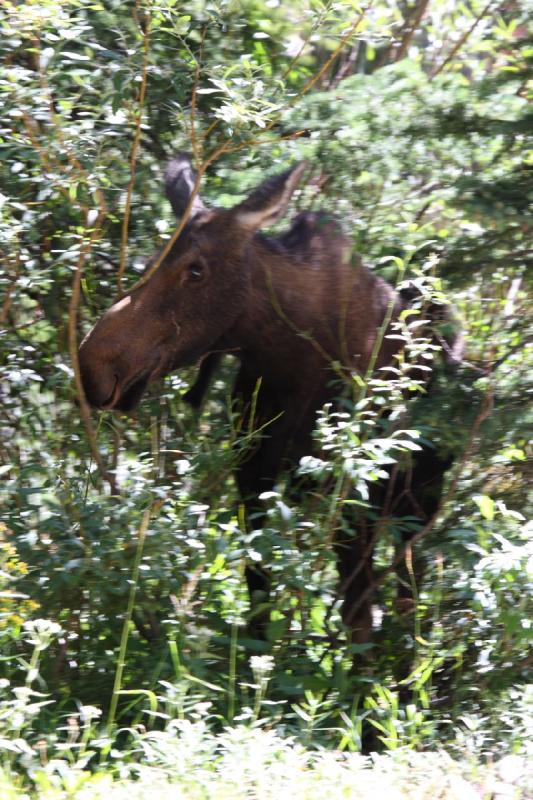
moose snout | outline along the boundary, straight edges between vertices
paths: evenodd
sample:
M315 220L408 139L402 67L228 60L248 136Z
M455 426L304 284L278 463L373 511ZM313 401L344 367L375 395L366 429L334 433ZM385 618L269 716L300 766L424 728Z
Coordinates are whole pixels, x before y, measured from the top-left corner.
M94 407L106 410L111 409L127 413L135 408L149 383L164 372L168 356L157 348L146 350L142 345L142 338L136 336L131 332L127 338L118 341L107 335L105 328L98 323L82 343L79 350L79 361L81 380L87 400Z
M118 381L118 377L112 365L93 358L88 348L83 342L79 351L79 362L81 378L84 391L88 402L93 406L97 408L103 408L112 405L113 399L117 389Z

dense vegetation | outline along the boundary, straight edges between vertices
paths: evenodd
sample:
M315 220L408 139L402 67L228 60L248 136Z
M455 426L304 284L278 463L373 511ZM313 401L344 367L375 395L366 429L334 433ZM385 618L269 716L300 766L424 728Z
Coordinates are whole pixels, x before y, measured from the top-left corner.
M516 796L526 791L521 758L498 774L493 758L524 756L531 738L528 687L532 550L526 523L528 399L533 371L528 363L527 266L531 259L530 206L533 184L527 145L533 117L526 95L533 51L526 32L530 0L460 4L446 0L371 3L259 0L178 3L173 0L5 0L0 11L2 121L0 131L1 520L0 525L0 727L2 792L58 790L79 797L92 773L102 780L140 776L139 798L176 780L187 797L249 797L250 784L235 778L238 768L270 776L260 797L325 795L327 784L402 797L436 797L432 771L447 778L446 797L485 796L502 780L517 781ZM305 157L312 167L293 208L327 208L340 222L364 261L393 284L414 281L425 299L453 303L466 340L461 364L451 370L420 332L416 313L403 319L400 331L412 351L436 366L431 392L406 403L412 383L399 362L395 381L355 377L353 396L342 415L325 408L317 423L317 442L332 458L306 460L300 469L336 485L334 492L297 505L280 490L264 498L268 520L261 531L246 530L230 472L240 455L229 395L235 364L228 356L199 415L180 400L195 372L175 373L150 391L133 418L89 411L80 393L76 351L80 338L120 291L138 281L147 260L172 234L173 219L161 189L162 165L177 149L194 152L206 201L228 206L265 177ZM369 516L368 486L422 437L455 458L439 514L401 559L416 601L414 608L398 608L393 563L409 519L390 519L377 545L376 632L371 647L350 645L340 619L332 541L343 503L355 503ZM270 565L275 583L268 643L250 638L243 572L247 558ZM382 784L374 784L359 752L370 747L402 752L379 761ZM402 420L403 440L391 434L383 420ZM353 751L354 762L328 752L312 756L317 749ZM467 760L451 770L443 750ZM289 785L279 781L285 772L301 777ZM217 770L203 772L217 753Z

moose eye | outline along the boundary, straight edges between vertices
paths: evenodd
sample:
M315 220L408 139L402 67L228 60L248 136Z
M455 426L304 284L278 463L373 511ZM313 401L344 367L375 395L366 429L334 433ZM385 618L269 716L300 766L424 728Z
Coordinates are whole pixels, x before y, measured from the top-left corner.
M195 281L199 281L203 279L206 272L205 268L200 262L194 262L188 266L188 274L191 280Z

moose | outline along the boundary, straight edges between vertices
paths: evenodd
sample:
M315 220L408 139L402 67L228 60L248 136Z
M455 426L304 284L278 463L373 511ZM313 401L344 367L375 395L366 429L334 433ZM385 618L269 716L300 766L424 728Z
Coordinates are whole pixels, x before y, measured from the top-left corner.
M232 209L208 208L193 190L196 175L189 156L181 153L166 166L165 192L178 219L190 211L185 227L152 275L109 308L81 343L79 354L81 377L88 401L97 408L129 412L139 403L147 386L170 372L203 361L198 381L189 394L189 402L199 405L221 353L230 353L238 357L239 365L232 397L244 421L243 431L252 425L260 432L236 469L235 480L249 519L259 519L261 493L273 489L282 474L294 475L302 457L313 453L313 435L319 410L340 396L339 372L347 377L390 366L403 343L378 334L389 316L393 324L409 301L359 261L352 263L350 243L338 224L319 212L301 212L289 230L276 238L260 232L282 217L305 171L305 162L267 179ZM342 615L355 643L367 643L371 636L373 528L366 521L356 526L339 525L335 546L343 596ZM437 509L448 461L439 457L429 445L414 454L409 470L374 486L369 499L378 507L386 502L396 515L419 518L421 526ZM269 580L266 570L248 566L245 573L252 603L268 598Z

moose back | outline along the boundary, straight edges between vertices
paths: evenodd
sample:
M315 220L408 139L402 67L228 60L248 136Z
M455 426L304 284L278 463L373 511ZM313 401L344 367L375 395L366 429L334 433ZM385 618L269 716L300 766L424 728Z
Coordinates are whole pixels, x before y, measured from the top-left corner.
M339 368L364 375L374 354L378 332L391 307L394 321L406 303L393 289L361 264L352 265L349 244L335 224L309 212L299 216L289 231L278 239L259 233L282 215L305 170L305 163L266 180L239 204L230 209L208 209L197 195L190 203L195 177L189 157L182 153L168 165L165 175L166 193L178 218L192 205L186 227L152 276L113 305L102 317L80 345L79 360L84 389L89 402L100 409L133 410L149 384L172 371L193 364L209 355L231 351L241 361L232 395L245 418L253 410L254 424L262 433L235 473L239 491L249 512L257 511L259 494L272 488L282 471L294 469L312 449L312 435L318 411L339 392ZM335 545L344 598L343 617L357 643L370 637L373 533L368 524L338 534ZM395 513L420 518L421 523L436 510L446 465L429 448L416 455L408 478L395 479L395 485L374 493L374 498L395 495ZM246 575L252 599L268 595L268 575L264 571L248 567ZM389 365L402 342L383 337L373 366L377 369Z

